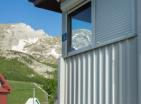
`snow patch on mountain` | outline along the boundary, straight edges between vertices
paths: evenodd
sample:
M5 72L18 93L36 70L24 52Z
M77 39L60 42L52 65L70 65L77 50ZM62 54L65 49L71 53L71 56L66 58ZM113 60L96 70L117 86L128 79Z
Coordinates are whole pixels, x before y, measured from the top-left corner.
M56 37L51 36L46 33L42 30L40 29L36 30L34 29L29 25L22 23L18 23L14 24L10 24L4 25L6 24L0 25L0 33L3 33L1 34L0 35L0 49L8 50L12 50L26 53L31 55L35 54L42 57L48 57L48 55L50 55L56 58L59 58L61 52L56 50L60 50L61 48L61 46L60 39Z
M57 58L61 57L59 56L61 55L57 53L55 48L52 48L50 54L51 55Z
M38 40L38 38L32 38L30 39L26 39L28 40L22 39L18 41L20 42L16 45L13 45L11 49L16 51L25 52L26 53L28 51L24 50L25 45L28 44L33 44L37 42Z

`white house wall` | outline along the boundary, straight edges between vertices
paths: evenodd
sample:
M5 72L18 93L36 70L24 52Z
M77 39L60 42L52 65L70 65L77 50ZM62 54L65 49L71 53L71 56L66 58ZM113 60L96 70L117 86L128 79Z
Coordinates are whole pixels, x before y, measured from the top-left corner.
M64 59L64 66L62 70L66 70L63 74L63 76L65 72L65 78L61 80L64 84L60 85L60 90L63 86L64 90L65 88L64 95L59 97L63 97L64 101L61 102L64 102L59 104L138 104L137 102L138 98L137 93L137 53L136 37L132 37L132 38L127 39L108 45L95 49L91 51L80 54ZM60 72L60 76L62 76L61 74Z

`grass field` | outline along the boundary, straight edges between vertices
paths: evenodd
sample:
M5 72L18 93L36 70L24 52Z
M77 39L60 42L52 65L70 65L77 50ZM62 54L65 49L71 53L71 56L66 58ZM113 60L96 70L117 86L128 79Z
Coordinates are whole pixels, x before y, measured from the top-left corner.
M1 57L0 58L0 73L2 73L8 80L23 81L34 82L32 81L37 82L37 81L39 82L43 81L45 78L41 76L36 73L26 65L20 62L16 59L8 59Z
M35 94L36 96L39 100L41 104L45 103L46 101L47 103L47 97L46 93L42 91L42 90L32 83L23 82L13 81L9 81L10 83L11 89L12 87L12 91L8 96L8 104L26 104L24 103L28 100L27 99L33 96L33 88L35 88Z
M12 92L9 96L9 103L7 104L26 104L24 103L20 103L26 101L28 97L32 96L32 92L33 84L30 83L36 83L40 85L51 97L49 97L48 102L49 100L49 104L54 104L54 99L56 95L57 84L57 80L55 78L53 79L47 79L40 75L39 75L36 73L34 71L24 64L20 62L15 58L16 59L8 59L1 57L0 58L0 73L4 75L7 79L15 82L11 82L10 83L12 87L13 91ZM25 99L24 97L23 99L22 95L25 96L26 95ZM16 102L17 103L10 103L12 102ZM23 83L24 82L29 82L27 83ZM12 101L12 99L14 100L16 101ZM17 83L16 81L20 81L18 82ZM19 101L21 102L18 103L18 101ZM20 83L21 80L22 83ZM38 93L38 90L37 91ZM23 94L24 92L24 95ZM18 99L15 99L16 98ZM42 101L42 98L41 99Z

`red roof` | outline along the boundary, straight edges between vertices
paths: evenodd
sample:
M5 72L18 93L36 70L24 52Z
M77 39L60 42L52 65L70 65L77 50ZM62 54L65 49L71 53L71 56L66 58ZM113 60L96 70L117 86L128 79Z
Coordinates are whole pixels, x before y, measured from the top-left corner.
M0 93L11 93L9 91L3 88L0 88Z
M0 82L1 84L0 89L0 93L10 93L11 89L8 82L3 76L3 75L0 74Z

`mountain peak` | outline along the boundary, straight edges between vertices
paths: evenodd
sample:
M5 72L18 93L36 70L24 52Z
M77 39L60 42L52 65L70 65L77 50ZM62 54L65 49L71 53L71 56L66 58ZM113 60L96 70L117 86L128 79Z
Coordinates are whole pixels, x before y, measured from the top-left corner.
M40 29L36 30L31 27L31 26L24 23L17 23L13 24L4 24L0 25L0 49L8 50L12 50L26 53L31 55L36 54L37 54L44 57L44 55L46 55L45 57L49 56L50 55L56 58L60 55L60 50L58 54L58 49L59 51L61 47L60 43L60 39L58 37L57 40L57 44L56 41L56 37L51 36L44 32L44 30ZM52 54L52 52L53 48L54 50ZM45 52L47 53L44 53Z

